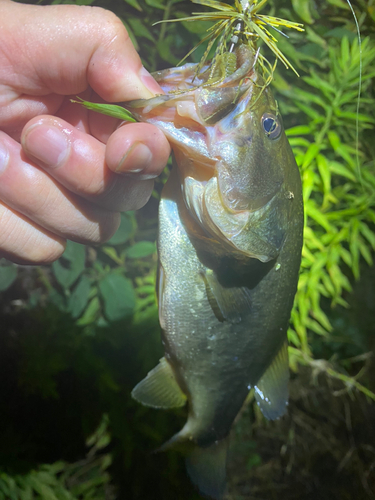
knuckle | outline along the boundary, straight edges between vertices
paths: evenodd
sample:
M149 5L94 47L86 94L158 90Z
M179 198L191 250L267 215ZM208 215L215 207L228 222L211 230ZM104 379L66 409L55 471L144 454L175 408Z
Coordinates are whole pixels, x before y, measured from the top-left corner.
M92 10L93 14L97 17L100 22L101 32L103 38L103 42L110 44L115 40L119 38L123 41L126 41L129 37L128 33L121 19L112 12L101 7L93 7Z

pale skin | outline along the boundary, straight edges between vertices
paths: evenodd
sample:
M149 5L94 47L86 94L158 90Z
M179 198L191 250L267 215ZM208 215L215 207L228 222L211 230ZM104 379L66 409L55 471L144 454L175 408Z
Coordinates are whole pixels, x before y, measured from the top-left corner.
M98 8L67 5L45 6L23 5L7 0L0 0L0 256L18 263L45 264L56 260L63 253L67 239L86 244L99 244L110 238L118 228L121 211L138 209L146 203L153 189L153 179L163 170L170 153L169 144L162 132L150 124L132 123L121 124L118 120L87 111L79 105L70 103L70 99L78 95L93 101L119 102L150 97L162 91L144 68L121 21L111 12Z

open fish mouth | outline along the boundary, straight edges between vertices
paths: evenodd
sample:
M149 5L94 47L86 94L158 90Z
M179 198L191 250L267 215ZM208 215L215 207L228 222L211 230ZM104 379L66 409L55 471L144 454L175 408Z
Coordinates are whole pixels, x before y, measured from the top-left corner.
M170 141L174 151L184 200L190 214L209 237L245 256L267 262L277 258L285 240L290 212L286 198L285 172L279 164L278 153L284 146L285 138L275 102L261 77L255 70L257 54L247 46L241 45L229 56L236 61L229 76L217 77L206 68L197 76L195 64L159 72L156 76L161 87L169 93L147 101L132 102L127 105L137 117L139 107L139 116L162 129Z

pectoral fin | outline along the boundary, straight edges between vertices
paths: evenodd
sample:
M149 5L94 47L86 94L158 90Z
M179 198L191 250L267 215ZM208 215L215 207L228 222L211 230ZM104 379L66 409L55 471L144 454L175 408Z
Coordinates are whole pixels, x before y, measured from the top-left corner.
M132 392L132 397L139 402L147 406L164 409L184 406L187 399L185 394L183 393L178 384L171 366L167 360L163 357L158 365L152 370L148 374L141 382L136 385Z
M211 270L207 270L203 276L206 286L207 297L214 312L219 321L227 321L231 323L237 323L241 322L244 316L249 312L251 305L250 291L244 287L225 287L221 285L215 273Z
M264 416L271 420L277 419L285 413L288 402L288 389L289 375L288 352L287 342L286 341L255 387L255 398Z

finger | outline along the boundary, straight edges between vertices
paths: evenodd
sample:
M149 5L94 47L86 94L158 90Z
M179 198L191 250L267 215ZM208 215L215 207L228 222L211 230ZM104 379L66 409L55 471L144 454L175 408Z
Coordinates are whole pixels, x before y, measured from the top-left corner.
M119 214L105 210L99 207L95 206L71 193L55 181L44 172L29 161L23 153L19 144L0 131L0 146L3 150L0 170L0 198L6 205L19 212L49 231L62 237L83 243L98 243L109 239L115 232L119 224Z
M35 116L43 114L55 115L63 103L62 96L81 93L90 86L106 101L113 102L152 97L156 93L163 93L160 87L142 65L141 61L130 40L122 21L112 13L101 8L67 5L46 6L22 5L15 2L8 2L3 5L0 20L0 84L1 104L0 127L12 137L18 140L20 130L26 122ZM28 50L18 50L23 46Z
M2 47L0 51L0 62L12 63L14 72L0 71L0 80L11 89L15 81L21 82L19 86L22 93L32 95L46 95L52 92L62 95L75 94L81 92L90 86L106 101L123 101L141 98L148 98L157 93L161 93L160 87L144 68L121 20L109 11L97 7L67 6L63 5L49 6L21 5L11 2L3 9L0 24L0 39ZM20 51L18 47L27 47L26 51Z
M161 173L169 157L169 144L163 133L150 124L129 124L117 130L109 139L107 147L95 138L76 129L62 120L50 117L40 117L29 122L24 129L21 140L24 152L66 188L91 202L113 211L121 211L140 208L147 202L152 192L153 184L151 180ZM116 175L116 172L134 174L132 178Z
M65 250L65 241L57 236L45 230L23 216L15 212L0 202L0 256L19 264L39 265L51 263L59 258Z
M125 175L133 174L134 178L143 179L154 178L160 174L166 165L171 151L169 143L165 136L158 128L153 125L145 123L135 123L124 125L115 131L108 140L106 150L106 162L108 166L112 171Z
M89 115L89 111L82 105L72 101L77 101L77 97L89 101L93 101L93 93L96 98L96 95L90 89L77 95L65 97L62 105L57 112L52 115L55 116L67 122L77 129L90 134ZM113 131L118 124L118 120L112 118L114 125L112 125ZM45 115L48 113L40 113L39 116ZM47 115L51 117L51 114Z

